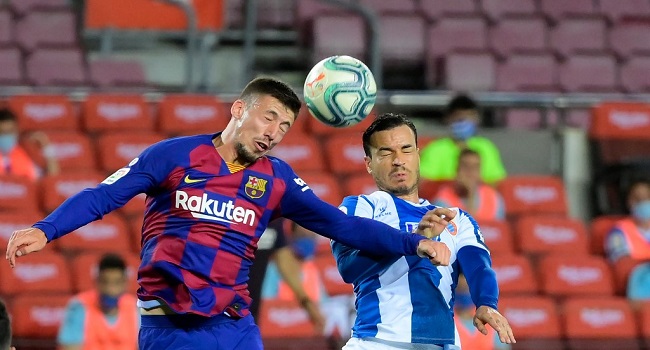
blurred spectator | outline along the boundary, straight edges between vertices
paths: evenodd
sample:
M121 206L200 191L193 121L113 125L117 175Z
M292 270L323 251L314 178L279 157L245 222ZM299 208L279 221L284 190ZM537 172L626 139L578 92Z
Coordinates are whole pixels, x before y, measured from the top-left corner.
M313 291L308 288L309 283L302 283L301 261L306 257L313 256L315 249L315 238L314 234L301 228L290 220L281 219L271 222L258 242L258 249L255 260L250 272L249 287L250 295L253 300L250 310L253 316L257 321L262 297L263 286L272 285L277 289L281 278L284 282L280 284L284 298L298 300L307 313L317 329L322 329L324 322L318 304L318 295L313 295ZM290 247L287 244L285 232L288 225L294 226L294 234L299 236L304 234L304 238L294 239ZM270 259L274 259L274 264L269 265ZM309 233L313 236L309 239Z
M503 220L505 216L504 201L498 192L491 186L482 183L480 174L481 160L480 155L475 151L469 149L465 149L459 154L457 175L454 183L441 186L433 202L434 205L444 207L458 207L468 212L478 221L485 220Z
M469 287L464 275L461 273L458 279L458 283L455 292L454 305L455 323L461 343L462 349L483 350L505 350L510 349L510 345L501 342L497 333L492 327L486 327L488 331L487 336L479 332L473 324L473 319L476 308L470 294Z
M4 302L0 299L0 350L15 350L15 348L11 346L12 337L11 322Z
M618 263L628 259L636 261L650 260L650 179L638 179L633 181L627 192L627 205L630 211L631 216L618 221L608 235L605 244L605 249L611 262Z
M43 172L37 165L24 148L19 145L19 133L17 119L16 115L9 109L3 108L0 111L0 174L9 174L27 178L34 180L41 176ZM59 172L58 163L54 155L53 150L49 145L49 140L43 132L35 132L28 137L28 141L36 143L41 149L46 160L46 166L45 173L49 175L53 175Z
M627 288L627 297L635 303L640 302L645 302L650 301L650 263L643 263L636 266L632 271L629 278Z
M126 262L120 257L113 254L108 254L103 256L99 263L96 288L79 294L72 299L67 307L66 314L59 331L58 342L60 349L65 350L79 349L90 350L98 349L131 350L137 348L137 343L140 320L139 312L136 305L136 297L126 293L127 281Z
M425 146L421 153L421 175L424 179L433 180L453 180L456 174L458 157L462 149L468 148L477 152L482 160L480 173L483 181L489 184L496 183L506 177L506 172L501 160L499 149L487 138L476 136L477 128L480 121L478 106L475 101L465 95L458 95L450 101L447 107L445 122L450 128L451 136L438 139Z

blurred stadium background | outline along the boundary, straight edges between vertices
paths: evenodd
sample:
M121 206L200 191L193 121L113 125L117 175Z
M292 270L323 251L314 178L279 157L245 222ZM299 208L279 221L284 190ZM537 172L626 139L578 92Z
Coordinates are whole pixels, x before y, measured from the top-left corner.
M442 108L457 91L469 92L481 104L483 119L481 133L497 143L509 176L497 187L506 200L507 221L480 223L492 252L502 294L500 308L512 324L519 343L514 349L650 349L650 306L634 307L625 297L626 280L632 266L610 265L603 255L603 239L613 220L625 213L622 192L634 172L650 170L650 0L193 0L0 0L0 104L8 104L18 115L21 132L44 131L49 136L62 169L61 175L45 177L36 183L21 178L0 177L0 246L4 250L12 230L29 226L77 191L94 185L135 157L145 146L169 136L217 131L229 121L228 105L247 81L260 74L279 76L300 90L307 72L320 58L343 53L365 60L381 85L376 112L404 112L416 120L423 145L445 133L441 117ZM11 307L18 349L53 349L56 331L69 296L92 285L93 263L104 250L118 251L128 257L134 274L137 268L143 197L138 197L125 207L49 246L45 252L22 259L16 270L0 263L0 294ZM274 153L287 160L321 197L336 205L344 195L368 191L375 186L363 167L360 133L370 121L343 131L322 126L303 111L294 129ZM260 324L269 349L327 348L326 338L315 334L297 303L266 302ZM321 252L323 276L332 295L351 291L332 275L333 267L326 244ZM422 183L422 197L432 197L437 183Z

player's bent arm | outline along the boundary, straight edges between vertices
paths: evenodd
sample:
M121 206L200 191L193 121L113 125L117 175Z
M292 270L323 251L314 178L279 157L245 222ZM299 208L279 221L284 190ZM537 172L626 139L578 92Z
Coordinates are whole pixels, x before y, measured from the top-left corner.
M497 309L499 291L495 272L491 267L491 259L489 253L484 249L474 246L464 246L458 252L457 259L468 283L471 295L474 302L477 307L486 306Z
M379 273L378 269L391 264L384 261L388 260L397 261L402 255L379 256L371 254L354 249L333 240L332 245L332 251L337 263L338 270L341 276L346 283L356 283L363 280L368 276Z

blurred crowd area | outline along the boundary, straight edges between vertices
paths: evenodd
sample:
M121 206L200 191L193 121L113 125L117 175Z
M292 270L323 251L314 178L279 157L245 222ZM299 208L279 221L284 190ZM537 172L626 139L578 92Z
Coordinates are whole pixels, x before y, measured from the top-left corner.
M353 3L372 10L379 20L383 89L373 115L353 128L335 129L321 125L303 109L294 127L272 153L288 162L322 199L337 206L343 197L377 190L364 165L360 135L378 113L398 111L413 117L418 127L422 166L420 197L441 205L462 207L476 217L491 253L500 288L499 309L511 322L518 341L512 349L650 349L650 182L650 96L646 95L650 83L650 0L399 0L362 0ZM247 6L243 0L193 2L203 15L199 19L200 36L209 59L195 59L193 83L188 86L185 20L178 7L143 0L131 3L170 21L146 21L130 28L128 20L109 29L112 20L99 1L35 0L0 0L0 243L3 250L12 231L32 225L74 193L97 184L136 157L147 146L164 138L220 131L230 119L229 104L245 75L271 74L282 77L300 90L307 71L318 60L334 54L347 54L373 62L370 31L359 13L318 0L253 0L256 7L256 53L248 70L243 62ZM117 253L126 261L127 290L135 293L145 195L138 196L125 207L51 244L43 253L21 258L17 269L0 263L0 294L12 313L16 345L21 349L53 349L71 296L95 287L98 263L105 252ZM321 309L325 321L319 327L283 283L271 252L260 285L258 322L268 349L338 348L347 340L354 317L352 286L341 281L327 241L288 223L279 223L264 235L259 247L280 233L300 263L304 288ZM125 34L156 31L166 33L151 40ZM465 96L471 103L452 108L457 96ZM220 39L210 44L208 33L220 33Z

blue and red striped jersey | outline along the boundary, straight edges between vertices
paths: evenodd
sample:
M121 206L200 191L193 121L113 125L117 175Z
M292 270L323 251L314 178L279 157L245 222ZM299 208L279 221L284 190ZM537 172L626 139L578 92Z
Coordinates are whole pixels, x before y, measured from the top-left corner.
M159 300L165 303L178 313L190 313L209 316L226 312L232 316L246 316L251 301L247 288L248 273L253 261L258 241L271 219L283 216L310 230L355 248L378 254L414 255L421 236L403 233L372 220L348 216L335 207L320 200L286 163L275 157L262 157L242 170L232 173L213 145L215 134L174 138L152 145L126 166L110 176L95 188L85 190L70 198L43 220L33 225L44 231L50 242L122 206L139 193L146 193L147 197L142 232L141 264L138 273L138 298L143 301Z

